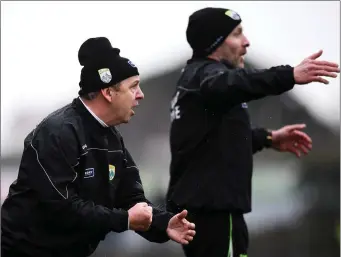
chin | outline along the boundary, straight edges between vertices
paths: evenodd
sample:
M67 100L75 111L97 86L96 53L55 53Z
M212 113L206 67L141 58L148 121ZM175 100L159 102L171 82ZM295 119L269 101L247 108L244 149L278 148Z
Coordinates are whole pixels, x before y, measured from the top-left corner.
M131 117L129 117L125 119L121 122L124 123L129 123L129 122L131 119Z
M134 117L134 114L132 114L130 115L124 119L123 123L128 123L131 119L133 115Z

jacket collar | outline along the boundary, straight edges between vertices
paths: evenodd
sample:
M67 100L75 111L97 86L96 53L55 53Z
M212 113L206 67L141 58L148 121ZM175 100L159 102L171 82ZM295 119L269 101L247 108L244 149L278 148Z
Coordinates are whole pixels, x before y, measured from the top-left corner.
M187 64L190 64L196 62L201 62L203 61L215 63L220 63L224 64L227 68L232 69L234 69L233 65L229 62L230 61L224 60L218 61L211 58L205 57L196 57L189 59L187 62Z
M75 98L72 103L72 105L79 114L87 127L90 128L100 131L104 132L110 130L110 127L105 127L89 112L85 106L81 101L79 98Z

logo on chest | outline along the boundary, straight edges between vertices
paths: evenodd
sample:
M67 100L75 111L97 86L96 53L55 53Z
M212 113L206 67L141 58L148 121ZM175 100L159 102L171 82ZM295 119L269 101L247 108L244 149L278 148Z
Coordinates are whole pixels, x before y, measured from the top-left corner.
M86 178L90 178L94 177L95 173L94 172L94 168L87 168L86 170L85 168L84 176L85 180Z
M109 179L110 181L114 178L115 174L115 166L114 165L110 165L109 163Z

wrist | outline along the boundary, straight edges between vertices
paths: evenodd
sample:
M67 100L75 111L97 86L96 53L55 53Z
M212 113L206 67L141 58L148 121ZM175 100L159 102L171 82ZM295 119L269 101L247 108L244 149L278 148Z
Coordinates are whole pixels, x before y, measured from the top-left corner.
M111 225L110 227L112 231L119 233L127 230L127 218L129 223L129 216L127 211L119 209L113 209L110 215L110 221Z
M265 147L269 148L273 146L273 141L274 135L273 131L269 130L266 130L266 136L265 143Z

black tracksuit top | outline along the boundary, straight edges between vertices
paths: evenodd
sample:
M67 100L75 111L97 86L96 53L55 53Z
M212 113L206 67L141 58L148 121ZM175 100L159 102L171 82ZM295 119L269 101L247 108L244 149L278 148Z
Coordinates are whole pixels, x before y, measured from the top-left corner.
M2 244L3 249L17 249L21 252L36 257L78 257L89 256L96 248L100 240L104 239L106 234L112 231L121 232L128 230L128 209L139 202L147 202L151 204L145 197L138 169L128 151L125 147L121 135L115 127L103 127L86 108L77 97L72 103L52 113L45 119L26 137L17 180L11 185L7 199L3 203L1 212ZM153 207L153 221L150 230L139 234L151 242L165 242L169 240L166 230L171 214Z
M170 179L167 195L167 205L169 210L174 210L186 208L190 210L227 211L242 213L251 212L251 183L253 164L253 154L271 145L270 133L264 129L251 127L247 109L247 102L265 97L269 95L278 95L293 88L295 83L293 73L293 68L289 66L280 66L262 70L233 68L225 61L220 62L206 58L201 59L192 59L188 61L177 84L175 93L171 102L170 148L171 152Z

